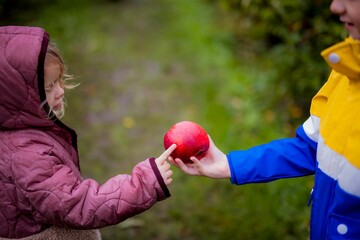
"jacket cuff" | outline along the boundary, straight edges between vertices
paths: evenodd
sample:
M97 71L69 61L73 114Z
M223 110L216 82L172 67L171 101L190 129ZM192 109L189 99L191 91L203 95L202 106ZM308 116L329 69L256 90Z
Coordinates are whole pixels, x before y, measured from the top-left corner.
M164 193L166 198L171 196L171 195L168 188L167 187L161 174L155 162L155 158L153 157L149 159L150 164L153 170L160 185Z

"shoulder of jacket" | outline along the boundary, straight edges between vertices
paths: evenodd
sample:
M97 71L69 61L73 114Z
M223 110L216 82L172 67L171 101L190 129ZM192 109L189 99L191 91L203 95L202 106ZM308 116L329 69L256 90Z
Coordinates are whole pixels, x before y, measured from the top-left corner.
M20 130L12 131L12 133L10 133L9 141L9 145L11 145L15 150L25 152L23 151L37 153L41 154L50 152L54 147L55 143L55 141L51 136L47 134L43 131L35 129L29 129L25 130Z

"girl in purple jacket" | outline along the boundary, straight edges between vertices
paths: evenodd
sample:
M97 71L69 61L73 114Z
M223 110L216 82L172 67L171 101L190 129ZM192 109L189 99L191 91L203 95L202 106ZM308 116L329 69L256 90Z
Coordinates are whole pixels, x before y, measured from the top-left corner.
M67 82L72 77L67 75L63 60L57 48L49 42L49 35L41 28L31 27L5 26L0 28L0 239L16 238L31 239L101 239L98 228L116 224L148 209L156 203L170 196L167 186L172 182L172 172L169 164L166 160L177 145L172 146L159 157L146 159L133 167L131 175L120 174L111 178L101 185L92 179L85 179L80 175L76 132L59 120L64 113L64 104L63 100L64 90L76 86Z
M171 161L188 175L200 175L215 178L230 178L233 184L259 183L284 178L298 177L307 175L315 174L315 181L311 196L312 206L310 226L310 238L315 240L330 239L360 239L360 40L360 0L333 0L330 8L332 12L340 16L340 20L349 32L350 37L344 41L324 50L321 54L332 69L328 80L311 101L310 116L296 131L296 137L278 140L245 150L231 151L227 156L210 141L210 147L205 157L199 160L192 156L193 164L184 164L179 158Z

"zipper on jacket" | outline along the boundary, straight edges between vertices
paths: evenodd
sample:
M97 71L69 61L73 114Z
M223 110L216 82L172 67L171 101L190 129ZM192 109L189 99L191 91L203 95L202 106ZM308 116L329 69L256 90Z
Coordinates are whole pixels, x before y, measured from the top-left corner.
M310 195L307 205L309 208L311 204L313 199L314 191L314 186L311 191Z

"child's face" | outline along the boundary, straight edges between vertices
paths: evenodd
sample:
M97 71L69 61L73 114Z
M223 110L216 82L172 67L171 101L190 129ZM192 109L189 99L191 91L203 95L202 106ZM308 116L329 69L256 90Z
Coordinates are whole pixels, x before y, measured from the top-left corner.
M58 62L46 59L44 69L45 91L46 95L46 99L48 104L55 114L63 109L63 102L64 90L62 86L61 85L61 68Z
M352 38L360 40L360 0L332 0L332 2L330 8L333 13L339 15L340 17L340 21L345 24L346 29L348 30L350 35Z

